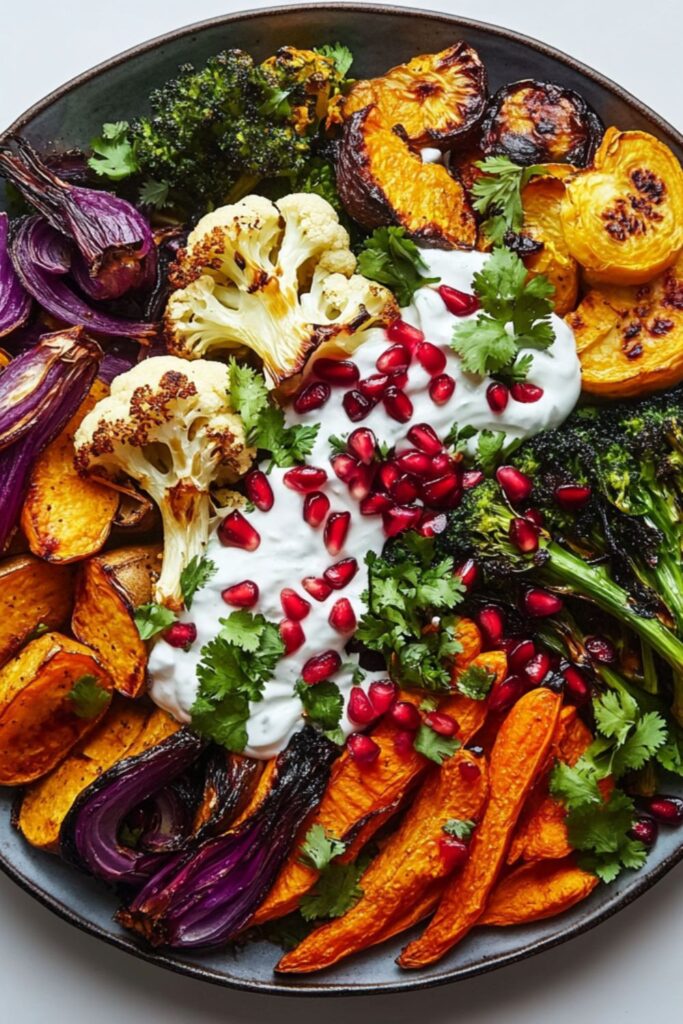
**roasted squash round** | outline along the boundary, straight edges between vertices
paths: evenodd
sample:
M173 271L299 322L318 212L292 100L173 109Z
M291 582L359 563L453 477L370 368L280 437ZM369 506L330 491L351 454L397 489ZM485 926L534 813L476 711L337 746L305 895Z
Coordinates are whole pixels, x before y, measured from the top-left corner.
M579 270L576 260L571 256L562 231L560 220L560 210L565 190L564 182L554 175L552 165L548 175L532 178L521 192L524 215L522 234L541 244L541 249L526 256L521 252L526 266L532 274L544 274L555 288L553 301L556 314L563 316L575 308L578 294Z
M594 166L568 180L561 210L562 226L570 252L589 273L591 282L601 281L618 284L638 284L648 281L674 262L683 246L683 172L677 158L667 146L649 134L641 131L621 131L609 128L595 157Z

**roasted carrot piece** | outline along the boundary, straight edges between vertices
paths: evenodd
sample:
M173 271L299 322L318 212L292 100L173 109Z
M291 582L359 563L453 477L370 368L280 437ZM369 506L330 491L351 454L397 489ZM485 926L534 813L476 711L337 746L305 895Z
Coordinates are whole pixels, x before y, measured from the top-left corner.
M470 930L482 914L504 862L510 839L527 795L545 761L552 742L561 706L560 697L547 689L535 689L524 695L513 707L502 724L492 750L490 766L490 796L484 819L474 834L470 855L463 871L448 886L434 916L422 936L409 944L398 959L399 965L406 968L420 967L438 960Z
M555 916L570 908L588 896L598 884L598 877L579 868L571 857L563 860L540 861L521 865L500 881L493 891L486 908L478 923L482 925L508 926L528 923Z
M444 824L451 818L477 819L486 799L488 783L485 761L462 749L428 776L400 826L362 876L360 884L364 894L360 901L343 916L316 929L280 961L276 970L286 973L306 973L325 968L374 943L376 935L386 930L388 923L405 918L406 905L411 906L430 886L448 873L448 866L440 847ZM480 773L475 781L464 779L460 769L463 764L478 768Z

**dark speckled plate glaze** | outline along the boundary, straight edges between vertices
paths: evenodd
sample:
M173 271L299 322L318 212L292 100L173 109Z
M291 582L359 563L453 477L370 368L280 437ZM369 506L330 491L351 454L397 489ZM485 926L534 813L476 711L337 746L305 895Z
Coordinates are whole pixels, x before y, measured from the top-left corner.
M359 76L377 73L418 53L439 50L461 36L476 47L488 66L492 91L505 82L528 77L553 80L580 91L610 125L648 130L661 138L683 159L683 136L643 104L604 77L548 46L499 28L446 15L368 5L320 4L247 12L190 26L139 46L74 79L25 112L8 131L21 132L41 149L85 145L103 122L129 118L139 113L150 90L172 75L180 62L198 62L226 47L243 47L262 60L280 45L312 46L339 40L350 46L356 57L354 72ZM524 927L476 930L443 961L421 972L400 972L393 962L405 938L381 946L315 977L284 980L272 974L278 951L268 944L251 945L237 955L219 952L208 955L177 954L146 949L111 920L116 901L107 890L53 858L28 847L10 825L11 791L0 791L0 867L41 902L78 927L152 963L214 983L263 993L352 995L413 989L459 980L520 960L590 929L635 899L683 858L682 834L663 830L644 871L626 874L610 887L599 887L586 902L556 919ZM683 795L680 781L668 788Z

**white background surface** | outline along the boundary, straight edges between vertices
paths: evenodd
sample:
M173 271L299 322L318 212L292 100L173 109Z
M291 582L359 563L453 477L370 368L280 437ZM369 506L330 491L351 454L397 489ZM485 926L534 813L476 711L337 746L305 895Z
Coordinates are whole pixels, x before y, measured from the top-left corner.
M5 1024L122 1024L256 1024L277 1019L278 1024L377 1024L445 1024L458 1020L473 1024L613 1024L624 1021L681 1021L680 959L683 946L683 871L679 868L632 906L584 937L526 962L455 986L398 996L333 1000L263 997L221 989L166 973L83 935L50 914L0 875L0 1019ZM681 40L683 36L683 7L678 0L512 0L414 0L414 4L508 26L553 45L611 76L681 129ZM0 126L4 127L33 102L70 77L132 45L186 23L261 4L256 0L226 3L209 0L71 0L3 0L0 42Z

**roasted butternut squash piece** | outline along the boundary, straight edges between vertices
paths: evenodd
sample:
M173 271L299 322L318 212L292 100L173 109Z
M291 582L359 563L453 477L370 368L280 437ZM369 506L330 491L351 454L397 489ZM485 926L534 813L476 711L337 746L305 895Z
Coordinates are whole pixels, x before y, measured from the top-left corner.
M540 250L524 257L524 263L533 275L542 274L546 276L555 289L553 300L556 314L563 316L575 308L577 302L579 281L579 270L577 262L570 254L560 223L560 211L565 190L564 182L558 177L549 175L531 179L522 191L522 200L524 215L522 231L524 235L541 244Z
M29 555L19 555L5 560L0 565L0 664L18 650L33 631L39 626L54 630L61 628L69 618L73 602L74 580L75 571L72 567L50 565Z
M677 158L667 146L648 133L640 131L621 131L611 126L607 131L595 157L593 167L568 179L561 209L562 227L570 253L589 272L591 281L627 285L647 282L674 263L683 246L683 171Z

